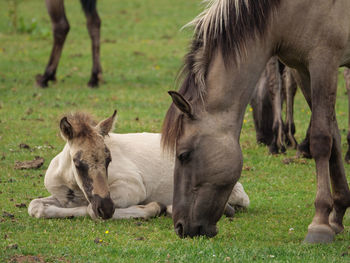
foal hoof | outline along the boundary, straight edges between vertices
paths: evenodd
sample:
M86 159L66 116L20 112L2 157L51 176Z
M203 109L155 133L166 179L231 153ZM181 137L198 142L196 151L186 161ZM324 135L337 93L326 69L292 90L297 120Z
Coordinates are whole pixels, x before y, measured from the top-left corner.
M304 241L304 243L314 244L321 243L330 243L334 241L335 233L332 228L326 225L319 225L321 226L309 227L308 233Z
M224 211L224 215L229 218L233 218L235 214L235 208L228 204L227 204Z

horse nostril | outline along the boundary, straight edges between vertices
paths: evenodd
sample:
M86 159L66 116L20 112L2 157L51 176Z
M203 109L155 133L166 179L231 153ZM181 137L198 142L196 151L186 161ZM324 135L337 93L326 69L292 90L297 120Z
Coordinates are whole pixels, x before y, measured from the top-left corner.
M182 224L183 223L178 222L175 226L175 230L176 234L180 237L184 237L184 228Z

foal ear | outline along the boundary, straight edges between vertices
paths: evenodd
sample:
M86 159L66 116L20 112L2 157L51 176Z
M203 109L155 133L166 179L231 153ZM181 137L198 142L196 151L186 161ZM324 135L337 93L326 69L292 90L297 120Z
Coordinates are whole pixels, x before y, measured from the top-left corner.
M182 112L192 119L194 118L193 113L193 109L190 103L179 93L175 91L168 91L168 93L172 98L174 105Z
M114 112L112 116L100 122L96 127L98 131L102 136L106 136L112 130L113 130L115 122L115 118L117 113L117 110L114 110Z
M68 121L67 117L63 117L60 122L60 128L62 136L67 140L69 140L73 139L73 128L71 124Z

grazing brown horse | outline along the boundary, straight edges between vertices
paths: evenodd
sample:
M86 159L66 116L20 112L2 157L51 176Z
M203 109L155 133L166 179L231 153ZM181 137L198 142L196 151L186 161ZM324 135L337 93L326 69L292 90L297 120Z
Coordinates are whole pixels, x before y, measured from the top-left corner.
M39 86L43 88L48 87L48 81L56 81L56 72L65 40L70 28L65 12L64 4L64 0L46 0L47 9L51 19L54 40L50 58L43 75L40 74L36 76L36 81ZM92 53L93 65L90 79L87 86L93 87L97 87L102 76L102 69L100 63L100 29L101 21L97 12L96 5L96 0L80 0L87 20L87 27L92 43Z
M302 91L312 111L310 134L310 150L316 164L317 182L317 192L315 202L315 215L309 227L305 241L311 243L323 243L333 241L336 234L344 230L343 217L346 210L350 205L350 193L341 156L340 137L335 114L338 66L350 66L350 1L346 0L258 0L210 0L206 10L191 23L195 28L194 36L190 50L186 57L183 73L183 81L179 92L170 92L173 102L167 113L163 125L162 136L163 146L170 151L175 149L176 159L174 175L173 220L176 233L181 237L203 235L211 237L217 234L216 224L224 211L225 205L233 187L240 177L243 160L239 140L244 114L260 76L271 56L276 55L287 65L296 69L302 83Z
M271 154L275 154L286 152L286 145L295 149L297 146L297 142L294 136L295 132L295 127L293 113L294 98L297 87L295 80L291 73L291 69L285 66L274 56L269 61L258 82L256 89L250 102L252 107L255 130L256 130L256 137L258 142L267 145ZM286 102L286 118L284 122L282 118L283 102Z

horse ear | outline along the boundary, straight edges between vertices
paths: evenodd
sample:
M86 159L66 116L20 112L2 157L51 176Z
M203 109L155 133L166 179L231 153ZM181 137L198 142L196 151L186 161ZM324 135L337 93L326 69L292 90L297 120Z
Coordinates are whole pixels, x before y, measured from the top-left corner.
M117 113L117 110L114 110L114 112L112 116L100 122L96 127L98 131L102 136L106 136L112 130L113 130L115 122L115 118Z
M68 121L67 117L63 117L60 122L60 128L62 136L67 140L69 140L73 139L73 128L71 124Z
M194 118L193 113L193 109L190 103L179 93L175 91L168 91L168 93L172 98L174 104L179 110L185 114L190 118Z

